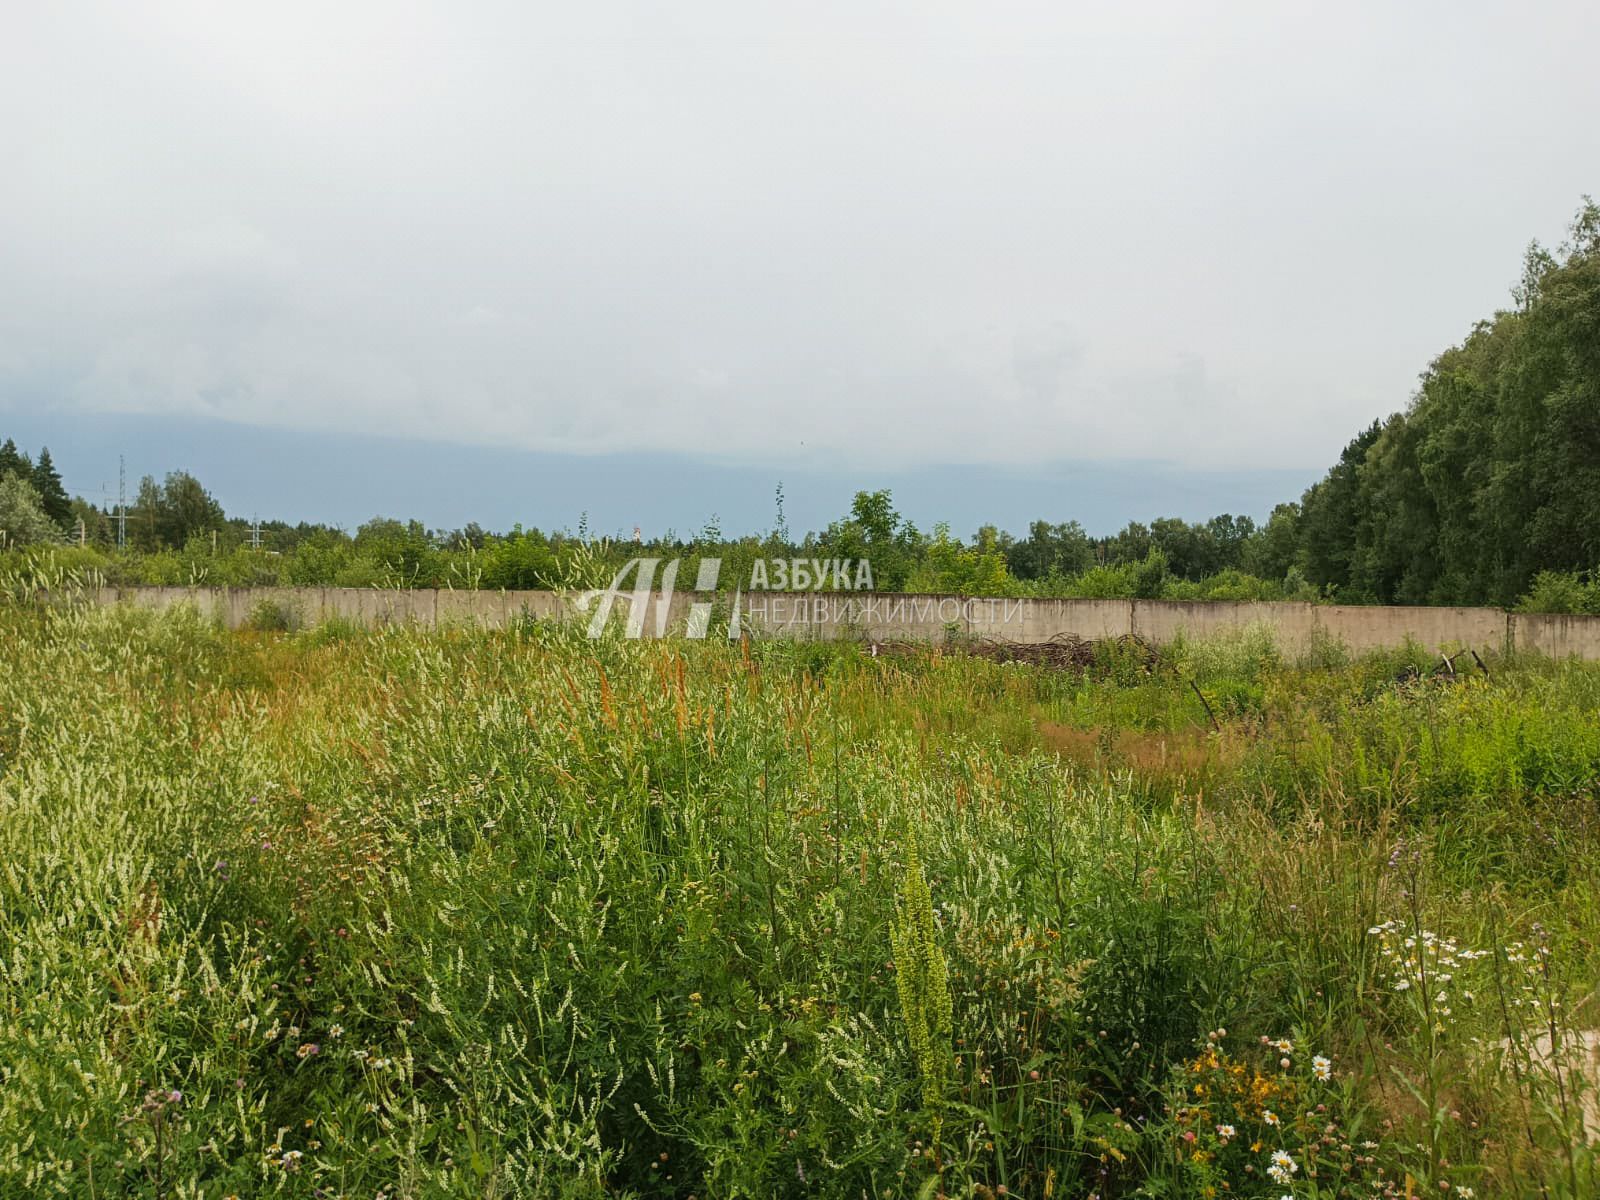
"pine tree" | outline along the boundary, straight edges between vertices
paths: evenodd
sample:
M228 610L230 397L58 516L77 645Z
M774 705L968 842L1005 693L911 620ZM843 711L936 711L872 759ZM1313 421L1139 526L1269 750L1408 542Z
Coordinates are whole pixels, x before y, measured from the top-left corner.
M20 452L12 439L8 438L0 446L0 480L13 473L22 475L32 483L32 465L25 455Z
M61 478L54 466L48 447L41 449L39 458L32 472L32 481L43 508L48 517L64 530L72 523L72 510L70 500L63 486Z

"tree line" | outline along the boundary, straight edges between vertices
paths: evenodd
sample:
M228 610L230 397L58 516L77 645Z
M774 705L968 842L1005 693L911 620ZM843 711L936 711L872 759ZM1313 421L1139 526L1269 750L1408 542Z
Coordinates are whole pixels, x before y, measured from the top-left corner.
M540 588L603 584L634 555L687 558L714 555L724 560L723 581L746 579L756 559L798 556L870 560L878 589L971 594L1206 599L1294 599L1393 604L1514 604L1551 611L1600 611L1600 217L1600 207L1586 198L1560 248L1529 245L1509 308L1495 313L1429 365L1408 407L1360 432L1328 472L1296 501L1278 505L1264 525L1231 513L1194 523L1175 517L1131 523L1113 536L1091 537L1077 521L1036 520L1020 536L986 525L964 540L942 523L924 532L900 515L888 490L860 491L846 514L819 531L790 536L779 485L773 528L764 535L724 538L715 517L698 533L639 540L595 538L583 522L577 531L428 529L419 522L377 517L350 533L328 525L232 519L198 479L184 471L143 479L125 515L67 495L47 448L33 461L8 438L0 447L0 548L45 544L54 562L76 541L79 564L118 582Z
M1311 583L1345 599L1405 604L1508 603L1531 590L1536 598L1562 588L1594 591L1593 571L1600 560L1600 207L1587 198L1557 251L1530 244L1508 309L1478 323L1466 339L1431 362L1409 407L1359 433L1324 479L1307 491L1298 505L1280 506L1269 523Z
M23 544L54 541L63 537L74 519L74 510L48 449L42 448L36 463L18 449L13 440L7 439L0 446L0 537L11 543Z
M548 588L603 585L636 556L684 559L683 578L693 578L700 557L722 558L721 580L730 586L748 580L757 560L808 558L867 560L879 589L990 595L1170 596L1275 599L1305 588L1291 576L1271 581L1258 573L1259 532L1250 517L1225 515L1195 525L1176 518L1131 524L1113 537L1093 537L1076 521L1035 521L1020 538L986 525L969 540L958 539L943 523L924 533L897 511L889 490L859 492L846 513L819 531L793 537L787 527L780 484L773 528L765 534L727 538L714 517L698 532L636 540L596 537L583 520L577 530L488 532L475 523L452 530L429 529L419 521L376 517L350 532L329 525L233 519L196 477L184 471L143 479L125 515L66 495L46 449L35 464L9 440L4 445L6 471L0 493L0 541L22 562L76 565L117 583L226 585Z

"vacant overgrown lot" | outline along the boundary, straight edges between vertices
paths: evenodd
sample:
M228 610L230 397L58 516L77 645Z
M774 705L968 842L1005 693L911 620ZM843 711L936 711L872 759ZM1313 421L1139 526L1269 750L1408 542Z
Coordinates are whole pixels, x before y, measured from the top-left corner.
M1351 663L1333 647L1291 664L1257 631L1162 653L1110 647L1081 675L943 653L874 657L853 647L584 639L571 629L223 633L184 614L0 607L0 1196L618 1196L1589 1197L1597 1194L1592 1048L1600 921L1600 667L1497 659L1457 682L1395 680L1418 650Z

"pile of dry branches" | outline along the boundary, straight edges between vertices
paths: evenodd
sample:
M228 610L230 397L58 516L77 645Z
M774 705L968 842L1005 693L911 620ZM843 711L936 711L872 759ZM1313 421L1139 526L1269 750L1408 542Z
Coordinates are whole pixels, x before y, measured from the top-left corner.
M960 638L938 645L917 641L872 642L870 652L873 656L914 657L934 652L979 657L1002 663L1020 663L1081 672L1094 664L1099 647L1110 645L1123 652L1133 649L1152 669L1158 659L1155 650L1141 638L1131 634L1096 641L1073 634L1059 634L1044 642L1026 643L993 638Z

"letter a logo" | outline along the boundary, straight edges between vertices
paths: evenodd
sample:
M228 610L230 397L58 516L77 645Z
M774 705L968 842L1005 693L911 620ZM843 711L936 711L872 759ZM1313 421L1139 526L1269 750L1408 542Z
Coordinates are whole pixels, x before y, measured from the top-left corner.
M626 637L636 639L641 637L652 586L659 558L633 558L619 569L608 588L586 594L581 602L586 604L597 599L598 603L589 623L587 636L591 639L601 638L617 598L622 594L622 584L630 571L636 571L633 590L628 595L630 607L625 633Z

